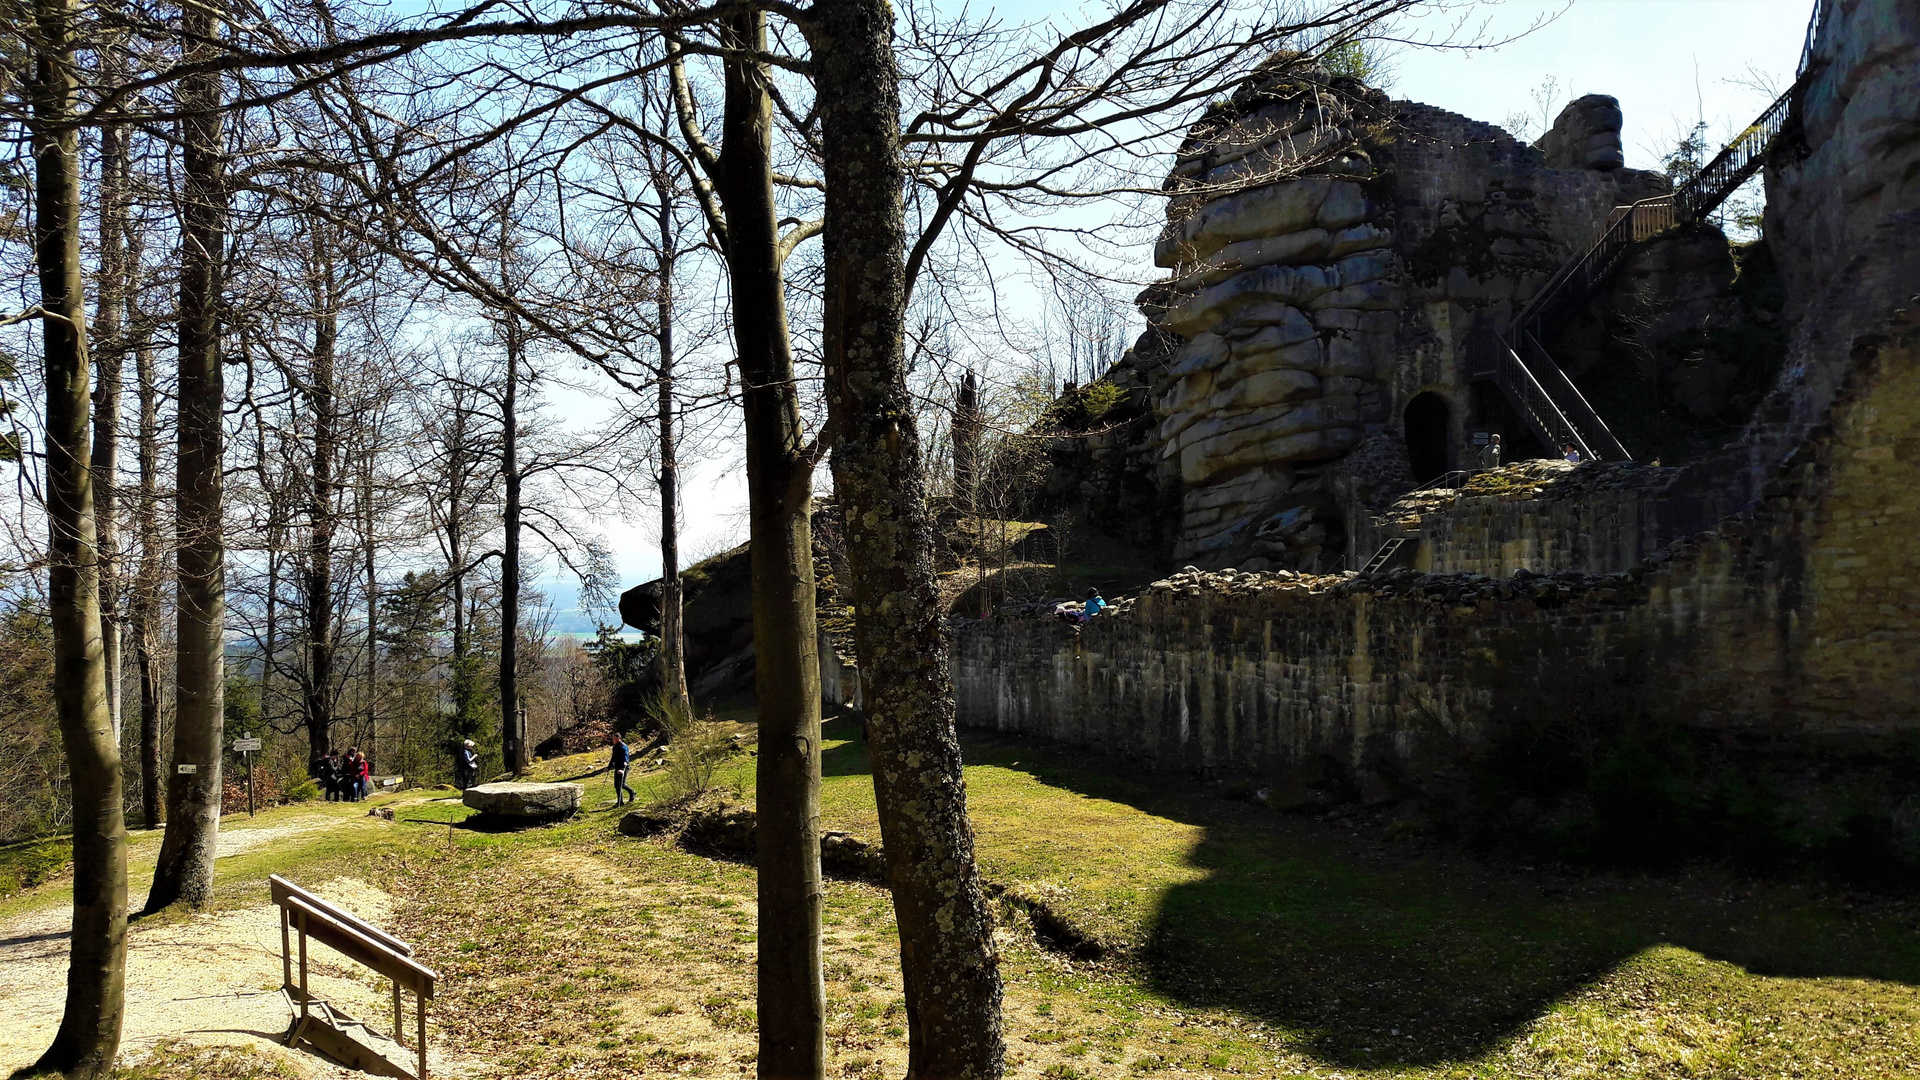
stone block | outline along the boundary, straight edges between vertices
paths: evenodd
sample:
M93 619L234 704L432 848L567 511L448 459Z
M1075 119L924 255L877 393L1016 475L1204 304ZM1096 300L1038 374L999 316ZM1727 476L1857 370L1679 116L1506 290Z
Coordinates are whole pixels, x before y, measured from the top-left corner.
M616 828L623 835L638 838L643 838L669 831L679 825L676 816L663 810L651 809L633 810L622 816Z
M571 783L498 782L472 786L466 789L462 798L464 805L481 813L506 818L533 819L559 816L577 811L584 792L583 785Z

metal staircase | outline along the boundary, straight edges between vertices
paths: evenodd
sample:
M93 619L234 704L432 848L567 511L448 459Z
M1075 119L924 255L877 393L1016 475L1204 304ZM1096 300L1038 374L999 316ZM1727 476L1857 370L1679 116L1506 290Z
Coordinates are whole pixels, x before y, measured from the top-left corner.
M1571 444L1584 460L1630 460L1630 456L1545 348L1615 273L1634 245L1681 223L1704 219L1758 170L1786 124L1792 100L1807 76L1803 70L1801 78L1709 162L1671 194L1615 208L1596 243L1560 267L1502 332L1480 332L1469 344L1469 378L1495 382L1550 451Z

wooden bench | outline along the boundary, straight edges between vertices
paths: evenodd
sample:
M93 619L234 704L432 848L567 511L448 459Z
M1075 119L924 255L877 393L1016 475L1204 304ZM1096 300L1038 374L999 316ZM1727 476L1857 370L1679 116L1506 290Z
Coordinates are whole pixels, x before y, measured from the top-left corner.
M346 1015L308 992L308 943L309 937L391 980L394 1010L394 1041L404 1047L403 987L416 996L416 1036L418 1065L414 1080L427 1080L426 1001L434 996L437 975L411 958L412 949L406 943L277 875L269 877L273 903L279 908L283 959L283 990L298 1004L301 1016L285 1043L293 1046L317 1024L338 1030L333 1017ZM298 983L293 978L293 932L298 931Z

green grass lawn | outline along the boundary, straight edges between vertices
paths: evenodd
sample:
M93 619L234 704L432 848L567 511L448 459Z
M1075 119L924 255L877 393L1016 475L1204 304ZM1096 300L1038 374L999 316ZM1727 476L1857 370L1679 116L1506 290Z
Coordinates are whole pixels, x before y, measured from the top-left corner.
M1892 1077L1920 1075L1920 909L1913 901L1696 872L1671 876L1609 876L1482 862L1454 850L1386 843L1374 830L1273 814L1179 775L1145 773L1077 751L978 735L967 742L969 798L984 876L1036 896L1110 949L1100 962L1075 961L1036 943L1013 910L1001 939L1011 1075L1054 1079L1135 1075L1314 1077ZM356 874L400 896L395 925L447 979L434 1021L454 1044L516 1076L752 1074L753 868L618 835L609 778L587 775L585 812L560 825L506 833L465 828L466 810L440 792L381 797L400 820L382 823L357 804L305 804L229 821L230 832L264 829L270 839L219 861L220 905L261 904L269 871L305 880ZM897 1075L904 1064L904 1025L889 897L877 886L835 881L828 886L825 930L832 1068L836 1075ZM864 746L850 721L837 720L824 733L823 825L879 839ZM234 1059L172 1046L158 1076L242 1076ZM0 912L62 900L58 879L0 904ZM599 754L542 763L545 776L580 775L600 766ZM741 754L721 777L751 796L753 758ZM643 800L667 793L662 775L636 776ZM136 840L136 865L152 863L146 835Z

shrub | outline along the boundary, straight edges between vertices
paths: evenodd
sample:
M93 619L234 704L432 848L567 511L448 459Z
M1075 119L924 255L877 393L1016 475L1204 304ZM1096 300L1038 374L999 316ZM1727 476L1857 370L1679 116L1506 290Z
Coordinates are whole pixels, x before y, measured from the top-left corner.
M729 754L732 747L720 724L709 717L698 717L687 702L662 691L648 704L648 713L668 736L665 767L670 792L663 801L675 803L690 802L713 790L719 766Z
M299 803L311 801L320 797L321 791L318 781L312 778L307 778L286 791L284 795L285 801L291 803Z

